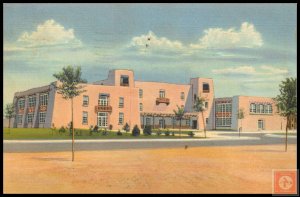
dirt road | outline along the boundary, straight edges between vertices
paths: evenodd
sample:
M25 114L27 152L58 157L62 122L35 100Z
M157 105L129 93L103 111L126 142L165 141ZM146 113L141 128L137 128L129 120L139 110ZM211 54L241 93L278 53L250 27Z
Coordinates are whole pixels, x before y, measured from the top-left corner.
M75 162L71 162L71 152L15 153L4 153L4 193L272 193L272 169L296 169L296 145L289 145L288 152L284 152L284 145L253 145L255 146L213 147L154 149L136 149L101 151L81 151L75 153Z

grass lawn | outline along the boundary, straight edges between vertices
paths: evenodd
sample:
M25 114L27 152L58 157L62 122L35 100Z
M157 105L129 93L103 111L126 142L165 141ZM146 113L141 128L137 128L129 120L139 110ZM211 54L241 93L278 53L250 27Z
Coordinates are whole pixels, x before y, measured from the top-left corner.
M10 132L8 128L4 128L4 131L3 136L5 140L24 139L71 139L72 137L69 131L67 131L64 133L59 133L58 130L52 131L51 129L47 128L12 128L11 127ZM175 136L169 135L171 136L165 136L164 134L160 135L155 135L155 131L154 133L153 131L154 135L148 136L143 135L141 131L141 136L135 137L137 136L132 136L131 132L125 133L127 132L122 132L122 135L117 135L117 131L108 131L108 135L103 135L103 132L93 132L92 135L91 135L89 130L82 130L84 129L76 130L75 128L75 139L131 139L157 139L163 138L163 139L167 138L171 139L180 138L191 138L191 137L187 135L187 131L182 131L182 137L178 136L179 131L175 131L174 130Z

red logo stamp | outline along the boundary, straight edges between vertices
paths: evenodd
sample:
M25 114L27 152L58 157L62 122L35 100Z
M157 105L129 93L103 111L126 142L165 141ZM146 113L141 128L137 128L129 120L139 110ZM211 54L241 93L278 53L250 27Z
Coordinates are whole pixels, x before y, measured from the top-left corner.
M273 194L297 194L297 186L298 188L297 179L297 171L295 170L274 170L273 173Z

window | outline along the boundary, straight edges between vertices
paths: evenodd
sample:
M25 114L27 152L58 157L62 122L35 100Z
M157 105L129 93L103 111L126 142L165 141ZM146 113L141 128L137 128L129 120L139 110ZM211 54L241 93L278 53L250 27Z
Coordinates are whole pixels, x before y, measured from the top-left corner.
M251 103L250 106L250 112L255 113L256 113L256 105L253 103Z
M24 109L25 105L25 99L24 98L20 98L18 101L18 108L20 109Z
M143 104L141 102L139 105L140 111L143 111Z
M203 92L204 92L208 93L209 91L209 84L205 83L203 85Z
M223 106L221 108L221 112L225 112L225 105L224 104L220 105Z
M272 114L272 106L273 105L269 104L267 106L267 112L268 114Z
M119 108L123 108L124 106L124 98L123 97L119 97Z
M46 113L44 112L40 112L39 115L39 123L45 123L45 121Z
M186 125L190 126L190 119L187 119L186 121Z
M206 124L208 124L208 120L210 119L206 118Z
M175 125L176 125L176 118L174 116L172 119L172 124Z
M100 106L107 106L108 104L108 96L106 95L101 94L99 95L98 104Z
M98 112L98 117L97 115L98 121L98 126L101 127L107 127L107 118L108 120L107 116L108 118L108 113L106 112Z
M160 90L159 93L159 98L165 98L165 90Z
M17 115L17 122L18 124L22 124L22 121L23 115Z
M226 104L226 112L231 112L231 104Z
M129 76L125 75L121 75L120 81L120 85L123 86L129 86Z
M231 124L231 118L226 118L226 126L230 126Z
M185 95L184 92L181 92L181 100L184 100L185 99Z
M82 118L82 124L88 124L88 112L85 112L84 110Z
M88 106L89 102L89 97L87 95L83 95L83 106Z
M222 105L221 104L217 104L216 107L216 112L221 112L222 108Z
M262 104L258 105L261 107L259 108L260 110L259 114L260 113L264 113L264 105Z
M27 116L27 123L32 123L33 122L33 118L34 114L32 113L28 113Z
M196 93L195 95L194 93L194 103L196 101L197 97Z
M28 98L28 106L30 107L34 107L36 104L36 97L32 96Z
M124 114L120 112L119 115L119 124L123 124L124 120Z
M150 125L151 118L147 117L146 120L146 125Z
M41 94L40 97L40 105L42 105L43 106L48 104L48 94Z
M208 102L205 102L205 108L208 109Z
M143 98L143 90L141 89L139 89L139 98Z
M264 130L264 125L265 127L264 122L263 120L262 120L258 120L258 129L260 130Z

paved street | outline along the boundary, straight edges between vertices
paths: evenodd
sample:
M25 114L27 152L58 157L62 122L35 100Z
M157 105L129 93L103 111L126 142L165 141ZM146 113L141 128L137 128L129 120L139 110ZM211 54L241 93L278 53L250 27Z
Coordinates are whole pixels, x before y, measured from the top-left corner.
M119 139L91 140L75 140L75 151L92 150L107 150L128 149L151 148L158 148L185 147L186 145L190 147L211 146L226 146L249 145L281 144L284 144L285 140L284 136L277 135L266 133L241 133L241 137L239 137L237 132L219 132L209 133L208 131L208 138L204 139L197 139L193 138L189 139ZM4 140L4 152L45 152L66 151L71 150L71 140ZM288 144L296 144L296 136L288 136Z

